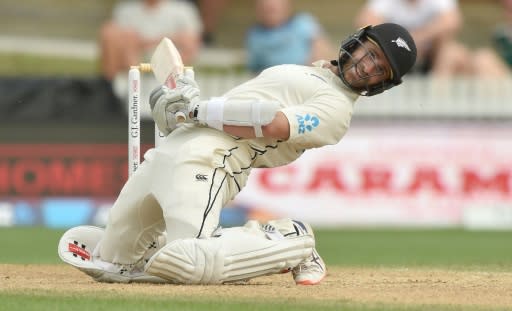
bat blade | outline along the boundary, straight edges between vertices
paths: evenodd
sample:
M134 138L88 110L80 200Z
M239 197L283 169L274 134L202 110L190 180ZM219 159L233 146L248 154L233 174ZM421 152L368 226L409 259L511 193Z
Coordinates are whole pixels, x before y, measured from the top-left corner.
M184 76L184 65L180 54L172 41L168 38L164 37L156 48L151 59L151 68L156 79L161 83L171 88L176 88L176 82ZM174 114L178 127L186 121L186 112L179 111Z
M151 68L157 80L161 83L169 87L174 88L176 85L176 81L183 76L184 66L181 56L179 52L173 43L169 38L163 38L153 53L151 60Z

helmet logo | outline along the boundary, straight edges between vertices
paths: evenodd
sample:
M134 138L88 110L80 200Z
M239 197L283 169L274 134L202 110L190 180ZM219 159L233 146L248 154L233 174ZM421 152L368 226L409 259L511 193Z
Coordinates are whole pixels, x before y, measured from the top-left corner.
M406 41L400 37L399 37L395 40L390 40L395 43L396 43L398 47L400 47L404 48L410 52L411 52L411 50Z

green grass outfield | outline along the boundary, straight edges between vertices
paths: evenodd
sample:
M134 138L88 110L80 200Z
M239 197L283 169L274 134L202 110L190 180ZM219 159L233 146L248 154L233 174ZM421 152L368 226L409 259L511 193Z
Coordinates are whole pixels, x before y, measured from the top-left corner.
M512 272L512 231L502 231L425 230L352 230L316 230L317 248L329 266L384 267L409 267ZM191 300L186 298L144 297L132 297L126 298L106 295L96 296L85 293L79 295L71 294L60 296L50 292L38 291L26 293L14 293L7 290L3 291L0 283L0 310L163 310L307 310L318 309L307 303L303 304L271 301L267 302L227 301L213 301L205 299ZM62 264L58 258L56 250L58 240L64 231L39 228L0 228L0 264ZM421 306L392 306L357 304L349 302L343 305L322 305L321 310L485 310L476 308L462 308L455 306L441 306L437 308Z
M430 311L492 311L488 309L482 309L464 306L464 308L453 306L430 306L406 307L381 304L365 305L350 303L323 304L321 305L309 303L269 302L225 301L221 299L214 301L199 298L194 300L188 299L172 299L149 297L93 297L85 295L79 296L58 296L50 294L37 294L32 293L9 295L0 292L0 310L14 310L33 311L50 310L54 311L85 310L98 311L102 310L109 311L143 310L152 311L168 311L172 310L189 311L251 311L255 310L270 311L315 311L319 310L326 311Z
M382 266L399 267L403 266L453 268L470 269L474 267L484 266L488 269L501 269L512 270L512 231L487 231L441 230L374 230L316 230L317 247L328 265L353 266ZM0 228L0 263L37 264L60 264L56 249L58 241L64 231L43 228L25 227L16 227L12 228Z

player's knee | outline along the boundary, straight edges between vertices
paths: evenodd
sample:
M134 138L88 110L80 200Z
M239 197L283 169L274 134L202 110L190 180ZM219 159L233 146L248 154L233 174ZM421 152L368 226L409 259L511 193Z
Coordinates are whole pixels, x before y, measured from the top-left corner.
M145 269L147 273L156 276L179 283L186 284L211 284L220 283L221 277L217 274L223 270L216 266L222 261L218 261L218 252L213 251L211 248L216 246L206 244L197 239L180 239L169 243L153 256L148 262Z

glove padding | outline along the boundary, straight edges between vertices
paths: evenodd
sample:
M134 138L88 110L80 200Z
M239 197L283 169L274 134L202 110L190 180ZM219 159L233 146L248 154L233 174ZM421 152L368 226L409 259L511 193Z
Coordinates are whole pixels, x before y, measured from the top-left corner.
M172 89L164 85L156 88L151 92L149 101L151 106L152 116L160 131L165 135L167 135L177 128L176 115L177 112L183 112L186 117L186 122L190 122L189 113L196 102L200 100L200 92L199 87L193 78L186 74L182 79L178 80L176 88Z

